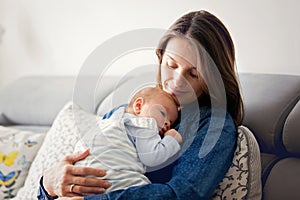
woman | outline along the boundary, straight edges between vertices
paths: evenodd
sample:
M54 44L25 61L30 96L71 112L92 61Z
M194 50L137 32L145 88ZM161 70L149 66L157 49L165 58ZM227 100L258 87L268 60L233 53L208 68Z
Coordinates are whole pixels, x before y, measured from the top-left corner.
M164 168L147 174L152 184L116 191L106 194L101 194L110 185L108 181L84 176L92 175L100 177L106 175L104 170L85 167L77 167L72 164L85 157L89 154L88 150L81 154L67 156L63 161L45 173L40 182L40 199L54 199L50 196L60 196L73 197L88 193L99 194L85 197L85 199L183 199L210 199L214 193L215 189L223 178L231 164L236 140L236 127L241 124L243 116L243 105L235 70L235 52L233 43L229 33L226 28L218 18L206 11L197 11L188 13L177 20L169 29L158 45L157 52L159 63L158 81L166 91L177 96L183 108L180 121L175 128L184 136L183 151L176 161Z

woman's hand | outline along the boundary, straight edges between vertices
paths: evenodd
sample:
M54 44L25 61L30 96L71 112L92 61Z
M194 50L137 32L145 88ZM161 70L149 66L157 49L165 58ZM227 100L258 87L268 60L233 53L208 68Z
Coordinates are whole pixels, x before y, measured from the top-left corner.
M105 176L106 172L103 170L94 168L79 166L74 166L74 163L78 161L83 159L89 155L89 149L81 153L78 153L67 156L60 162L51 168L44 172L43 181L43 185L48 194L52 196L61 196L68 197L83 196L83 194L99 194L104 193L106 188L107 188L111 185L108 181L97 178ZM87 176L96 176L94 177L85 177Z

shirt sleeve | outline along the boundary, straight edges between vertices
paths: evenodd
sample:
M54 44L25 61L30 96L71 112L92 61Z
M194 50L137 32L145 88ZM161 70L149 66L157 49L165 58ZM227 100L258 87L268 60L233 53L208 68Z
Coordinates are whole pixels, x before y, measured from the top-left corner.
M43 177L41 177L40 182L39 188L38 190L38 194L37 196L38 200L53 200L58 198L58 196L50 196L44 188L43 183Z
M123 190L114 191L107 194L96 195L83 198L87 200L104 199L111 199L116 200L127 199L136 200L143 199L147 200L170 199L174 199L183 200L188 199L193 200L210 199L212 196L216 188L223 178L228 170L232 161L236 140L236 129L233 120L229 114L226 115L224 123L221 129L217 126L215 131L221 130L221 133L217 141L213 146L209 153L204 156L199 156L200 149L209 128L211 132L214 126L210 126L210 113L206 113L206 115L201 117L197 134L191 144L183 154L178 159L172 171L172 177L167 183L149 184L137 187L133 187Z

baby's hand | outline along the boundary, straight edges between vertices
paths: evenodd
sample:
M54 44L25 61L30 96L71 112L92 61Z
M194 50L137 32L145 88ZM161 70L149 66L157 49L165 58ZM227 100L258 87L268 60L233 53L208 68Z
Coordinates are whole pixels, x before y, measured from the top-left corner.
M164 136L168 135L172 137L177 140L177 141L180 145L182 142L182 137L179 132L174 129L172 129L168 130L168 131L164 133Z

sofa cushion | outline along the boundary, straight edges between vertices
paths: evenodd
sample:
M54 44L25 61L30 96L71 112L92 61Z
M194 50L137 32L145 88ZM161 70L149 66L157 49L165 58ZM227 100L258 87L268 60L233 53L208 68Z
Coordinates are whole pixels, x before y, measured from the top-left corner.
M288 153L294 154L300 156L300 124L299 126L300 118L300 101L298 101L297 105L296 105L287 118L284 126L283 133L283 142L286 149Z
M7 122L1 124L10 125L16 124L35 125L50 125L53 121L58 112L65 103L72 98L72 89L75 81L74 77L36 77L24 77L17 80L2 90L0 94L1 101L0 104L0 111L2 112L3 118L5 118Z
M243 199L260 200L262 195L261 182L261 171L260 156L259 147L255 138L251 131L245 126L239 126L238 129L237 145L236 149L234 153L233 161L229 169L224 178L216 190L213 198L214 200L225 199Z
M81 77L69 76L30 76L21 78L6 87L0 91L0 124L5 125L12 125L16 124L27 125L42 125L51 126L57 114L60 110L67 102L72 100L82 107L92 112L95 112L99 102L106 96L119 81L120 77L116 76L106 76L100 80L95 76L85 76Z
M272 153L281 154L285 150L282 143L282 136L281 134L285 120L290 112L298 101L300 92L300 76L288 75L254 74L240 74L240 79L245 106L245 116L244 123L255 135L260 146L261 151L265 153Z
M36 133L29 131L20 130L13 128L11 128L0 126L0 199L5 199L13 197L17 194L18 190L22 187L28 174L29 169L31 164L44 140L45 134L41 133Z
M50 128L50 126L45 126L29 125L13 125L11 126L5 126L7 127L16 129L25 131L29 131L37 133L42 133L46 134Z
M74 112L76 112L77 107L72 103L67 103L59 113L56 118L52 126L48 132L45 138L44 142L39 150L35 159L33 162L26 180L24 187L20 189L17 195L17 199L26 199L30 198L35 199L37 194L37 190L39 186L39 181L44 171L63 159L67 155L72 154L74 149L75 143L80 139L76 133L76 125L74 119Z
M276 163L270 172L265 184L263 193L264 199L265 200L280 200L284 199L293 200L300 199L300 194L299 190L300 180L299 176L300 174L300 159L290 157L292 158L286 158L281 160Z
M262 175L269 169L270 165L272 165L273 162L276 162L277 156L273 154L263 153L261 153L261 163L262 171Z

